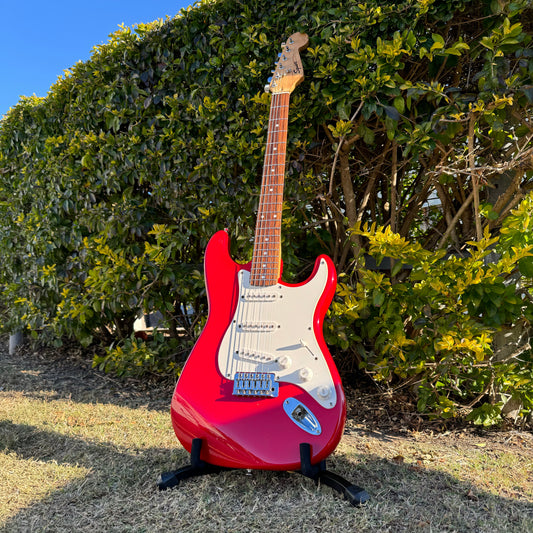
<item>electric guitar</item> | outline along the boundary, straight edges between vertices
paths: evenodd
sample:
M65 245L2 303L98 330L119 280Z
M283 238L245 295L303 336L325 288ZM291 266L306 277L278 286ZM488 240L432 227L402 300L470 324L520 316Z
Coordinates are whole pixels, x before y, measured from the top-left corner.
M281 280L281 224L289 102L290 94L304 78L299 52L308 45L307 34L295 33L284 43L273 77L266 89L272 92L262 181L252 261L246 265L236 264L229 255L229 238L226 230L215 233L206 247L204 265L209 311L207 322L184 367L176 386L171 405L171 417L176 437L190 453L193 439L202 439L201 459L208 463L224 467L273 470L298 470L300 466L300 443L309 443L311 451L311 461L314 465L326 458L336 448L344 429L346 405L340 377L323 338L322 323L336 288L336 270L328 256L318 256L313 272L307 281L299 284L287 284Z

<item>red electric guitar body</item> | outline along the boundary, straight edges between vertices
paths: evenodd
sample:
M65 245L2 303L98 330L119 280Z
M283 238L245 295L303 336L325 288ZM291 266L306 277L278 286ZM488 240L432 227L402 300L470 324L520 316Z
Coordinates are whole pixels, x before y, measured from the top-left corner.
M210 464L224 467L273 470L298 470L300 466L300 443L309 443L311 451L311 463L316 464L332 453L341 438L345 422L346 404L340 377L323 338L323 320L335 291L336 273L332 262L327 256L319 256L309 280L293 286L281 281L281 222L289 98L291 92L303 78L299 51L307 45L307 36L297 32L285 42L269 89L272 95L265 159L252 261L246 265L236 264L229 255L229 238L226 231L219 231L211 238L205 253L205 276L209 307L208 320L181 373L172 399L171 416L175 434L190 453L193 439L202 439L201 459Z

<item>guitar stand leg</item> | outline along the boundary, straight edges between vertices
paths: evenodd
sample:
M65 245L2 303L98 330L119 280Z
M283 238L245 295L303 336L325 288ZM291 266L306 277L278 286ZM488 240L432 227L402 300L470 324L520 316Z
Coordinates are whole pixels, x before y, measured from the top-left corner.
M317 486L319 482L329 486L343 495L346 500L353 506L358 506L368 501L370 497L368 493L362 488L349 482L341 476L326 469L326 461L323 461L316 465L311 465L311 447L309 443L300 443L300 449L301 469L299 473L309 478L314 480Z
M358 506L368 501L370 497L368 493L360 487L349 482L345 478L326 469L326 460L316 465L311 465L311 447L309 443L300 443L300 450L301 470L297 472L315 481L318 486L319 482L331 487L342 495L352 506ZM180 468L174 471L166 472L161 474L157 483L159 490L165 490L179 485L180 481L193 477L217 473L233 469L231 468L213 465L200 459L202 440L196 437L192 442L191 451L191 464Z
M232 470L229 468L210 464L200 459L200 455L202 444L202 439L196 438L192 440L191 455L191 464L180 468L174 471L166 472L161 474L157 482L159 490L165 490L179 485L180 481L193 477L211 474L219 473L226 470Z

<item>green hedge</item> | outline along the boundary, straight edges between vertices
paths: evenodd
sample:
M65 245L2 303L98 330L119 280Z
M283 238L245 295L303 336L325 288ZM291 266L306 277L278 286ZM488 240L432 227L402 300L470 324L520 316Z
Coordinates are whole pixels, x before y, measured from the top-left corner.
M0 272L2 328L8 331L24 328L56 344L66 337L110 347L97 364L123 373L176 372L205 321L206 306L201 263L208 238L218 229L229 227L235 257L249 260L261 171L269 98L261 91L284 37L298 30L308 33L311 45L302 55L306 79L292 96L283 236L285 278L292 282L308 274L315 256L323 251L331 255L343 280L330 325L329 340L338 347L337 361L360 359L368 370L387 358L391 385L402 383L406 371L376 339L385 331L382 324L346 319L346 298L379 301L387 292L375 286L361 267L364 248L387 226L399 237L432 252L448 246L450 251L464 251L467 241L482 241L485 226L496 234L506 216L528 190L531 181L532 11L528 1L411 0L402 2L309 1L275 2L225 0L199 3L173 19L119 30L106 44L95 48L90 60L72 67L44 99L24 98L0 121ZM140 310L162 310L171 339L157 337L148 346L131 337L133 321ZM516 304L502 322L487 324L492 330L529 318L524 305ZM442 395L452 398L453 394L424 385L431 392L420 408L439 411ZM480 385L465 391L465 405L480 396ZM442 265L434 262L425 275L441 279ZM388 291L393 293L406 285L393 274ZM430 357L438 357L436 347L446 333L438 329ZM377 233L361 231L361 222L378 223ZM531 259L522 251L521 271L531 268ZM482 334L475 328L464 333L473 338ZM379 254L394 256L386 246Z

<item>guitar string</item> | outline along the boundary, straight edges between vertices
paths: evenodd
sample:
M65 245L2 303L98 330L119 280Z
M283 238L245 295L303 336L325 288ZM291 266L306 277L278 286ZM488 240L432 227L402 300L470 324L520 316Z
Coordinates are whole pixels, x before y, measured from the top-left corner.
M279 95L273 95L273 102L271 106L262 184L262 188L258 212L257 234L254 244L254 258L250 280L250 287L265 287L277 284L279 275L281 217L277 217L277 212L281 213L282 203L285 152L286 142L286 128L279 128L280 121L285 126L288 114L288 98L275 98ZM238 297L246 296L240 306L241 312L237 320L236 331L242 330L236 335L238 350L237 365L238 371L245 371L259 367L259 371L266 371L267 365L263 362L254 365L253 360L246 361L245 355L248 351L251 357L271 354L272 336L268 328L262 332L260 328L256 331L253 325L260 325L261 318L265 319L265 313L261 313L263 306L258 296L259 290L242 286ZM268 305L267 321L265 325L272 325L274 316L275 305ZM250 341L250 336L256 339L255 343ZM275 100L282 99L280 106ZM248 326L252 326L250 331L245 331ZM273 197L275 201L266 201ZM238 328L241 323L245 328ZM272 126L274 120L277 126ZM266 261L264 255L268 256Z
M280 97L280 105L276 109L275 145L270 149L271 159L269 168L269 183L268 188L274 198L275 202L268 202L270 214L269 219L270 226L267 234L271 235L271 247L275 252L270 256L275 264L268 265L268 272L264 275L272 277L270 281L277 285L280 273L281 247L281 219L283 195L283 185L285 170L285 160L289 95ZM273 325L276 312L279 306L274 298L268 304L268 323ZM265 351L273 357L273 343L275 331L272 331L268 336L265 343L268 347ZM278 293L274 290L273 294Z
M265 254L268 259L272 258L271 248L271 244L267 244L269 237L267 237L270 213L269 204L270 196L268 193L270 178L270 168L274 164L273 155L277 140L274 124L277 120L278 108L276 105L276 97L273 95L271 104L267 138L267 143L272 143L265 148L265 157L261 190L261 209L258 221L259 238L259 249L260 257L257 258L256 271L259 277L259 282L262 287L269 284L269 280L267 280L267 273L264 267ZM261 352L266 351L262 337L264 336L260 330L255 337L255 350L259 357ZM260 321L262 313L257 311L263 306L259 300L254 303L254 316L260 325Z
M265 147L265 157L261 187L260 206L258 213L256 241L258 245L257 249L259 256L256 256L253 265L254 285L258 284L263 285L262 281L265 277L266 273L261 265L265 259L263 254L268 253L268 247L265 241L265 230L264 226L268 211L266 189L268 186L268 169L272 163L271 156L272 145ZM271 104L267 137L267 143L273 143L273 122L276 112L275 104L274 100ZM261 331L252 337L255 341L251 348L258 356L262 348L261 343ZM252 303L253 319L254 322L259 319L262 313L257 313L260 303L254 299ZM260 365L255 365L259 371ZM259 290L254 294L259 294Z
M271 239L276 232L272 214L278 210L277 202L279 201L279 187L271 196L270 192L274 192L273 184L279 184L280 172L280 153L285 150L282 144L280 125L285 126L283 116L285 111L283 105L283 96L275 99L281 100L280 105L274 108L274 116L275 126L273 129L273 143L267 151L269 155L270 160L265 162L266 167L265 172L268 179L266 185L268 189L265 196L266 203L268 226L264 236L269 235L270 248L274 251L266 257L279 263L279 251L274 248L278 245ZM268 332L264 343L265 347L264 352L272 355L272 336L275 332ZM277 283L278 280L272 279L277 270L279 273L279 265L273 265L274 269L265 270L265 278L270 277L269 285L273 282ZM273 316L272 303L270 302L267 309L267 316L268 324L272 322ZM274 197L274 202L270 201L272 196Z
M265 249L263 242L264 237L263 232L263 221L266 214L266 201L264 192L267 165L270 165L269 156L269 150L267 145L265 156L261 186L261 191L258 209L258 218L256 226L257 229L254 244L254 255L252 259L252 266L250 280L251 287L259 286L263 277L259 262L262 258ZM255 323L258 304L254 296L258 294L257 289L251 288L249 292L250 300L243 303L247 310L247 321L251 324ZM253 335L253 327L251 332L243 332L242 335L248 341L245 350L251 353L253 358L253 352L258 350L257 339L258 335ZM272 118L275 111L274 105L275 103L271 101L267 134L267 143L271 141L272 133ZM254 368L254 365L248 364L247 368Z
M267 136L267 142L272 143L266 149L266 153L263 174L263 203L261 241L267 253L267 257L270 261L276 259L272 249L272 240L270 236L272 221L271 204L271 195L268 191L272 189L272 177L273 171L279 172L276 166L277 161L273 154L278 148L279 141L275 125L279 126L279 107L275 105L271 110L271 115L269 123L269 132L270 140ZM260 264L261 278L265 280L265 285L270 285L272 276L270 272L265 269L264 252ZM260 348L262 352L268 353L270 347L268 342L262 342ZM267 320L270 320L270 313L264 313ZM277 97L273 96L272 101L276 104ZM266 244L268 238L270 244ZM271 310L267 308L267 311Z

